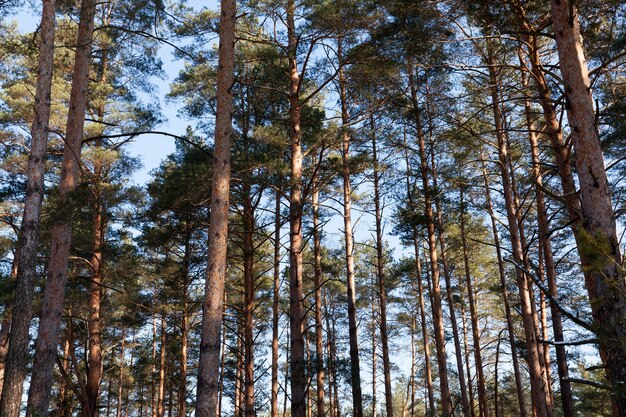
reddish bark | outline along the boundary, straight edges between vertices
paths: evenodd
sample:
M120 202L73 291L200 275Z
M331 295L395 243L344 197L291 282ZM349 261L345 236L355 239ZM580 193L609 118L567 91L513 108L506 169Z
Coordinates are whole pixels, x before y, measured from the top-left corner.
M35 357L28 398L26 416L46 417L48 413L61 320L64 302L71 242L73 213L76 203L71 196L78 185L80 170L80 159L88 89L95 14L97 1L93 0L83 0L80 9L80 18L77 36L75 59L63 157L59 187L59 199L55 215L51 241L51 250L37 339L35 346Z
M236 5L236 0L221 0L221 15L220 19L217 82L217 106L215 126L215 145L213 167L213 178L211 200L211 220L209 228L209 245L203 309L196 405L196 417L216 417L218 413L221 334L226 266L229 203L230 199L230 184L232 113L233 106L232 87L234 80L234 56Z
M44 0L41 24L39 28L40 37L37 79L35 89L34 119L31 129L31 146L28 167L24 209L16 252L17 268L15 297L11 319L11 335L8 345L0 405L0 415L8 417L19 417L24 382L27 372L28 359L29 329L33 313L33 299L36 270L37 247L39 240L39 223L44 191L44 176L49 125L55 30L55 0Z

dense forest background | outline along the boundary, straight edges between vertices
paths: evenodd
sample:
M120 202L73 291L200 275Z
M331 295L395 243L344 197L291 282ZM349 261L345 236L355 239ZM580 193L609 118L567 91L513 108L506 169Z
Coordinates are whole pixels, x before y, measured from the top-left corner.
M626 417L626 275L623 263L626 157L626 4L619 0L241 0L221 0L221 4L154 0L49 0L24 2L0 0L0 416L235 417L595 416ZM172 142L175 150L139 184L142 159L162 152L148 137Z

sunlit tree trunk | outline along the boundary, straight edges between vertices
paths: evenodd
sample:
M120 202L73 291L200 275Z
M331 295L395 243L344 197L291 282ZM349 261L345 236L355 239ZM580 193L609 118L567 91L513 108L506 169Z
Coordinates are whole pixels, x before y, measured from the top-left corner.
M529 100L525 98L524 102L526 119L529 130L529 139L533 163L532 168L536 191L537 220L539 229L539 243L542 254L542 260L545 265L545 274L547 278L549 291L555 299L558 299L558 293L556 277L556 268L550 238L550 227L543 188L543 178L542 174L538 140L532 118L532 109ZM571 417L575 415L571 384L569 380L569 373L565 346L562 343L564 339L562 317L561 311L554 303L550 303L550 308L554 337L556 344L555 348L557 361L557 368L559 376L560 394L564 417ZM523 86L527 86L528 80L525 71L521 73ZM545 351L549 352L548 345L545 343ZM542 317L547 322L545 311ZM544 335L544 339L548 338Z
M64 302L72 235L73 206L77 204L71 196L78 185L80 172L80 162L89 80L89 74L96 7L96 0L83 0L80 9L80 17L76 45L75 59L62 165L60 175L58 208L64 208L55 214L51 240L51 249L47 276L35 350L35 356L28 398L26 416L46 417L48 413L58 344L59 333Z
M298 40L295 23L296 15L296 0L288 0L287 9L288 60L290 73L289 90L289 133L291 156L291 187L289 221L290 225L290 266L289 270L290 282L290 312L291 398L291 417L305 417L306 409L306 388L307 382L305 366L304 326L303 288L303 241L302 220L304 203L303 198L302 172L303 160L301 137L300 75L297 65L297 52Z
M228 230L228 216L230 196L231 141L233 104L232 87L234 80L234 53L236 10L236 0L221 0L217 81L217 98L215 128L215 144L213 164L213 178L211 196L211 216L208 237L209 245L202 322L196 403L196 417L216 417L218 412L221 333L223 312L224 284L226 273L227 240Z
M601 356L607 378L613 388L612 403L614 416L626 416L626 327L623 322L626 315L626 279L622 269L622 261L611 198L598 131L588 70L583 48L576 3L564 0L551 0L551 13L567 104L566 108L574 146L576 167L579 183L584 232L582 239L584 246L579 252L586 252L586 257L581 257L584 267L588 272L585 276L586 283L598 336ZM591 259L595 259L593 263L586 263Z
M499 164L508 222L514 261L519 265L515 269L519 292L523 326L525 334L533 403L538 417L552 417L552 410L549 405L548 390L544 383L543 368L537 341L537 332L533 316L533 300L530 298L527 275L519 268L524 266L524 256L520 238L518 222L510 174L508 166L508 152L504 129L503 119L500 107L500 100L494 55L491 46L488 50L488 67L490 79L490 90L496 130Z
M44 191L44 176L49 126L55 30L56 0L44 0L39 35L40 40L36 82L35 89L34 118L31 130L31 146L26 177L26 190L24 200L24 208L15 256L17 268L15 296L11 315L4 317L2 329L8 331L8 321L10 321L10 340L4 340L3 347L8 343L3 374L0 405L0 415L7 417L19 417L23 388L23 383L27 373L28 360L29 328L33 313L33 301L36 270L37 249L39 240L39 223Z

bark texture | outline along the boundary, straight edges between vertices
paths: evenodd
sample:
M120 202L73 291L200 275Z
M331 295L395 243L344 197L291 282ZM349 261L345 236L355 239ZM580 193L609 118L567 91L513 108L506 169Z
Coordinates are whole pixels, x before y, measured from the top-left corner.
M307 381L305 367L304 322L305 314L303 304L303 241L302 220L304 201L303 196L302 173L303 157L301 140L302 136L301 131L300 76L297 64L297 54L298 38L296 32L295 22L296 7L295 0L289 0L287 6L287 17L289 76L289 116L290 122L289 133L291 157L291 184L289 222L290 226L290 262L289 277L290 281L289 298L290 302L291 390L291 417L305 417L306 411L306 395Z
M215 145L213 167L213 179L211 201L211 219L209 229L209 238L208 263L203 310L196 404L196 417L215 417L218 413L221 335L224 295L224 283L226 275L226 267L228 220L230 193L231 143L233 99L231 87L234 81L234 53L236 10L236 0L221 0L221 8L217 79L217 106L215 126Z
M605 169L603 154L601 149L587 65L584 54L576 5L572 1L560 0L551 0L551 13L554 29L562 78L565 86L566 109L574 146L576 167L579 183L584 232L581 237L584 248L579 247L584 270L587 289L597 330L601 357L603 361L607 378L613 389L612 403L614 416L626 416L626 278L621 269L622 259L619 247L609 185Z
M0 415L7 417L19 417L23 387L23 383L27 373L28 360L27 356L29 340L28 334L33 311L33 299L40 216L44 192L44 176L49 126L55 31L55 0L44 0L43 4L40 37L33 123L31 129L31 145L28 166L24 209L16 253L17 267L17 279L15 293L15 300L11 317L10 335L2 384L2 394L0 402Z
M76 43L76 49L65 141L59 187L59 200L56 207L51 240L51 249L41 315L35 349L35 356L28 397L26 416L46 417L48 413L63 308L72 236L73 213L76 203L72 196L79 183L80 163L86 108L88 96L89 77L96 5L96 0L83 0L80 9L80 17Z

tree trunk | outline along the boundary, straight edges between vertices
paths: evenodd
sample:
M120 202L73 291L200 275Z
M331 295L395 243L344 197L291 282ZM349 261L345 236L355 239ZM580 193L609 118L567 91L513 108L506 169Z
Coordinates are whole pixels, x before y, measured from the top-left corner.
M236 347L235 356L236 354L235 370L234 399L233 403L234 407L234 417L243 417L243 406L242 395L243 391L242 386L244 379L244 357L243 353L244 349L243 344L243 340L241 336L241 324L238 320L236 339Z
M347 295L350 353L351 379L350 380L352 391L354 417L363 417L359 355L358 338L358 331L356 315L356 290L353 254L354 249L351 213L352 198L351 194L350 173L349 163L350 159L349 151L351 138L348 129L349 119L346 88L343 70L341 68L343 58L342 51L342 40L341 37L338 41L337 51L340 68L338 75L340 94L342 127L342 159L344 232L345 246Z
M159 357L159 381L157 393L157 417L164 417L165 413L165 395L166 363L166 317L164 313L162 313L161 318L160 348Z
M488 67L490 78L491 97L496 129L499 163L501 175L514 261L520 266L524 266L524 256L520 238L517 214L515 210L515 204L508 163L508 152L504 129L503 118L501 112L495 62L492 48L488 46ZM537 417L552 417L552 410L549 406L547 388L544 383L543 367L537 341L537 332L533 316L532 306L533 300L530 299L527 276L520 268L515 267L520 299L522 319L526 340L527 353L530 375L532 397L536 410Z
M70 414L71 413L67 410L69 401L68 390L68 386L67 381L63 380L59 388L58 400L58 404L56 416L58 417L62 417ZM63 344L63 358L60 364L63 368L66 374L70 375L70 339L66 333Z
M440 286L440 279L437 249L437 242L431 192L429 181L428 166L424 136L422 132L422 125L419 106L417 99L417 92L414 80L413 66L411 62L408 69L409 73L409 85L416 127L418 131L417 137L420 157L420 165L424 198L424 214L426 219L432 284L432 303L433 321L435 329L435 343L437 354L442 411L443 417L450 417L452 413L452 406L448 378L443 317L442 298Z
M371 333L372 355L372 398L371 402L372 404L371 417L377 417L377 408L378 406L377 399L378 373L377 375L378 367L377 338L376 339L377 317L377 312L374 287L374 282L370 283L372 291L371 304Z
M376 236L376 261L378 284L378 291L380 311L380 328L383 359L383 366L385 390L386 417L393 417L393 396L389 354L387 320L387 297L385 283L383 244L382 213L380 190L380 179L381 175L377 155L377 151L376 134L373 116L370 116L370 122L372 133L372 151L373 163L375 214Z
M244 226L243 235L244 286L244 367L245 371L244 388L244 413L245 417L255 417L254 375L254 333L253 329L254 295L255 290L254 267L255 248L254 247L254 233L255 229L254 208L250 197L251 187L248 181L244 181L242 186L243 190L243 222Z
M475 417L475 408L473 388L472 383L471 385L472 377L469 356L469 347L465 307L464 308L465 301L462 292L461 293L461 321L463 337L464 349L464 353L466 369L467 377L470 382L468 385L468 392L470 399L470 413L471 417Z
M526 404L524 400L522 383L519 362L515 345L515 336L510 305L505 272L500 243L499 235L497 227L497 222L491 201L490 192L490 187L486 171L484 165L484 161L481 159L483 177L485 190L487 211L490 217L494 242L498 263L498 268L502 293L504 307L512 359L520 417L527 417Z
M430 350L429 335L427 330L426 313L424 296L422 278L422 271L420 257L418 228L414 224L412 232L416 269L416 276L419 312L420 312L422 338L424 350L424 358L425 376L428 400L428 408L426 416L435 415L435 406L433 389L432 374L430 362ZM411 179L412 174L410 168L411 167L408 155L408 151L405 149L406 176L407 198L410 207L412 211L417 211L417 205L414 199L412 190Z
M315 296L315 350L316 388L317 417L325 417L325 401L324 384L325 372L323 362L323 336L322 313L322 289L323 281L320 228L319 219L319 191L315 183L313 195L313 224L314 256L314 274Z
M78 185L80 170L80 162L89 80L89 76L96 4L96 0L83 0L81 4L73 75L59 188L59 199L55 215L51 241L51 250L37 339L35 346L35 356L26 412L27 416L47 417L53 380L53 374L56 358L61 318L63 309L72 236L72 224L73 212L76 205L72 194Z
M410 379L409 381L411 385L410 410L410 416L415 417L415 405L416 389L415 385L416 371L415 367L416 357L415 353L416 353L415 333L416 329L416 319L413 314L411 317L411 358Z
M300 76L297 65L297 55L298 39L295 26L296 12L296 0L288 0L287 9L288 57L290 73L289 96L289 114L290 124L289 133L291 153L291 187L289 220L290 224L290 319L291 373L291 417L305 417L306 409L306 394L307 382L305 366L303 334L304 330L303 283L303 243L302 220L304 203L303 198L302 172L303 158L301 139L301 134Z
M190 327L189 323L190 319L188 289L189 291L191 252L192 228L190 223L191 221L190 216L185 221L184 249L182 269L182 282L181 295L182 301L180 331L181 344L180 349L180 373L178 387L178 417L186 417L187 395L188 345L188 338Z
M44 0L41 24L39 30L40 38L37 76L35 90L35 115L31 129L31 146L27 172L24 211L21 223L16 254L17 271L15 297L10 318L11 330L2 383L0 406L0 415L8 417L19 417L23 387L23 383L27 373L28 360L29 328L33 313L33 301L36 270L37 249L39 240L39 223L44 191L44 176L49 127L55 30L56 4L55 0Z
M116 417L122 417L122 403L124 380L124 367L125 345L125 326L122 327L121 336L119 366L118 389L117 394Z
M573 2L561 0L551 0L551 13L567 103L567 113L573 140L579 182L584 232L583 237L584 248L579 246L579 252L586 254L580 258L587 272L585 278L594 320L597 326L600 352L608 381L613 387L612 403L614 416L626 416L626 328L625 324L626 310L626 279L621 269L622 261L616 230L615 217L612 206L611 195L599 138L587 65L585 58L576 6Z
M529 140L531 148L533 166L532 164L533 175L536 185L536 195L537 217L539 229L539 242L550 293L554 298L558 300L558 291L556 278L557 274L550 239L550 227L543 188L538 140L534 130L534 124L532 120L532 111L529 100L524 100L526 118L529 129ZM550 307L554 337L556 344L557 369L559 374L560 394L564 417L573 417L575 413L573 401L571 384L568 380L569 374L565 345L559 343L564 341L562 318L561 310L554 303L550 303ZM528 83L525 72L522 72L522 83L525 87ZM548 351L548 345L544 344L546 351ZM545 312L542 316L545 322ZM543 340L548 339L544 334Z
M437 221L438 236L441 252L441 258L444 274L446 298L448 304L450 319L450 323L453 333L453 339L455 350L455 356L459 381L459 388L461 392L461 396L462 410L465 417L470 417L471 411L470 405L473 400L468 399L468 387L465 381L462 356L463 354L461 347L452 291L451 274L447 259L447 252L445 238L445 230L440 199L436 194L433 198L435 204ZM434 190L438 190L436 162L435 164L434 144L430 136L430 156L432 180ZM429 106L430 102L430 98L427 93L426 97L427 103L427 112L429 123L431 120ZM421 127L418 131L418 135L421 133ZM432 125L430 131L432 136ZM468 383L471 385L471 378Z
M151 404L151 417L157 417L156 386L156 378L158 377L157 368L157 322L156 313L153 313L152 318L152 333L151 366L150 396ZM157 300L152 300L155 302Z
M334 308L331 309L332 305L332 294L328 294L328 289L324 295L324 302L326 326L328 334L327 341L327 359L329 378L329 396L330 408L329 413L330 417L338 417L339 415L338 411L337 388L336 355L335 323Z
M91 278L89 304L88 333L89 343L86 390L88 405L87 413L88 417L98 417L98 405L103 368L102 355L102 331L103 327L101 315L102 285L102 247L104 242L106 226L105 211L99 189L102 172L102 165L97 159L94 163L94 178L95 184L94 197L94 211L92 220L93 234L93 248L91 260ZM98 140L96 146L101 147L102 141Z
M477 376L477 380L479 400L479 405L481 417L489 417L489 405L487 400L487 396L480 344L479 326L477 309L469 263L469 252L467 243L467 239L465 227L465 215L464 192L461 188L460 217L460 224L465 276L466 288L468 295L468 300L470 311L473 345L474 357Z
M278 417L278 392L279 386L278 382L279 336L279 312L280 286L280 239L281 217L280 213L281 203L280 193L277 191L275 196L274 251L273 280L272 328L271 379L271 404L270 417Z
M217 79L217 101L215 127L215 145L213 165L213 176L211 200L211 216L208 237L209 245L203 309L196 403L196 417L217 417L219 393L219 379L222 318L223 314L224 284L226 273L226 265L230 184L232 118L233 99L231 88L234 82L234 53L236 10L236 0L221 0L221 8Z

